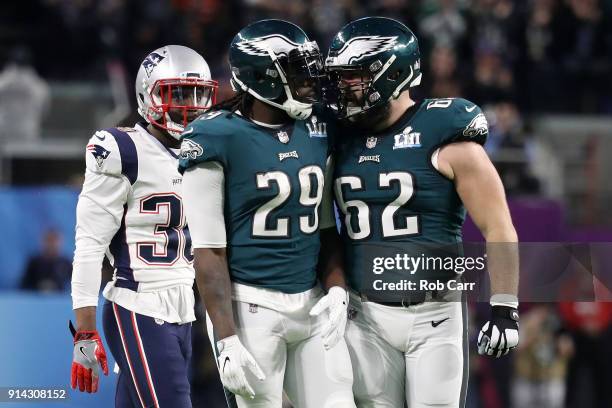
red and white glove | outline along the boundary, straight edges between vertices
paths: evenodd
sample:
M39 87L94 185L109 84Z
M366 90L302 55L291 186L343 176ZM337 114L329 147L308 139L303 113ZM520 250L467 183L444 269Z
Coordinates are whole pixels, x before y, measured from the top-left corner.
M99 377L99 371L98 364L102 368L104 375L108 375L108 367L106 353L101 339L97 331L79 331L74 334L74 343L73 358L71 370L71 388L76 390L77 384L80 392L85 391L89 393L94 393L98 391Z

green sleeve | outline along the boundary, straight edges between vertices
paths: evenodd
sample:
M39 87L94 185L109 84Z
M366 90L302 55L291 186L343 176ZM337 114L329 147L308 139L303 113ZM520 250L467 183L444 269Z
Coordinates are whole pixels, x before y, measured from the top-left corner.
M464 141L472 141L484 145L488 135L488 124L483 112L479 106L465 99L457 98L453 102L449 108L452 117L450 120L451 128L446 137L445 143L450 143Z

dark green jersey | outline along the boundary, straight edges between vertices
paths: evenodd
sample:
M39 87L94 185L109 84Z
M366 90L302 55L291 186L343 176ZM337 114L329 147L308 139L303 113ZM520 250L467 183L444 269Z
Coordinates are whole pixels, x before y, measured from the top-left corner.
M304 121L296 121L281 128L263 127L236 114L219 111L206 114L190 124L182 143L181 171L204 162L218 162L223 166L225 183L224 204L229 269L232 281L249 285L269 288L287 293L298 293L312 288L316 282L316 266L319 250L319 236L318 229L320 205L323 194L324 173L329 151L327 133L327 123L315 115Z
M358 291L362 271L371 266L359 264L369 259L363 252L369 244L404 243L430 243L443 244L460 242L465 210L452 182L437 171L432 164L432 156L440 146L459 141L473 141L484 145L488 133L487 122L479 107L465 99L427 99L412 107L390 128L378 134L356 134L346 129L336 146L334 184L336 201L341 212L343 240L345 244L346 266L349 284Z

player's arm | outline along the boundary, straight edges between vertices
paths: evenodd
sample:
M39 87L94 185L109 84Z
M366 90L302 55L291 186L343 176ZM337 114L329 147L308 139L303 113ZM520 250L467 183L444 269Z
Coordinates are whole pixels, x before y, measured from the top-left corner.
M217 342L220 377L225 387L234 393L254 398L254 391L246 379L245 371L247 367L261 380L265 378L263 373L251 355L244 347L237 336L233 314L231 291L231 283L226 252L226 235L224 215L224 170L219 162L203 162L185 170L182 183L184 208L190 229L194 251L194 263L197 285L202 303L205 307L214 329L214 338L219 339Z
M334 223L333 227L329 227L320 230L320 236L321 246L318 264L318 275L322 286L326 291L335 286L345 289L346 287L343 264L343 254L340 237Z
M105 351L96 326L96 310L101 282L102 263L106 249L120 226L124 207L130 187L129 181L121 175L121 164L117 147L109 135L102 141L97 138L91 139L86 152L86 170L84 184L78 201L76 215L77 222L75 240L75 249L71 282L71 294L78 328L74 334L74 347L71 380L72 389L78 387L80 391L96 392L98 387L98 363L102 366L104 373L108 373Z
M460 142L445 146L440 152L438 158L439 171L455 182L457 191L472 219L483 235L487 243L488 265L491 281L492 294L510 294L516 296L518 288L518 269L517 235L513 225L507 204L504 189L498 173L481 145L470 142Z
M129 183L123 177L91 172L87 169L84 184L77 205L77 219L71 291L77 324L77 330L96 330L96 310L101 279L102 262L107 248L120 226L123 212L123 206L127 198Z
M344 273L343 262L343 255L341 241L337 229L334 210L333 197L333 160L331 156L327 160L324 179L324 186L321 204L321 216L319 224L320 230L320 238L321 244L318 264L319 278L323 288L327 290L335 286L346 288Z
M518 239L507 204L503 186L496 170L481 145L471 142L460 142L447 145L440 150L437 163L439 172L455 182L457 191L472 219L483 235L487 243L487 262L491 282L492 296L491 300L492 316L483 329L480 339L487 337L488 341L478 350L482 353L497 356L505 354L518 344L518 300L517 296L519 272Z
M326 349L333 348L344 335L346 325L348 302L343 264L343 253L340 238L337 231L334 212L332 193L333 163L330 156L327 162L325 174L324 190L321 205L320 234L320 250L318 266L319 279L323 288L328 292L311 310L310 314L316 316L327 310L327 321L322 330L323 344Z
M224 203L224 174L222 166L215 162L205 162L186 170L183 176L183 201L192 239L192 246L194 250L194 264L196 275L196 281L201 299L214 326L215 334L218 338L225 338L236 334L231 301L231 284L226 253L226 234L223 207Z
M220 339L232 336L236 334L231 301L231 282L229 277L228 264L226 254L226 248L194 248L194 265L196 273L196 281L202 302L205 306L207 312L213 324L215 334Z

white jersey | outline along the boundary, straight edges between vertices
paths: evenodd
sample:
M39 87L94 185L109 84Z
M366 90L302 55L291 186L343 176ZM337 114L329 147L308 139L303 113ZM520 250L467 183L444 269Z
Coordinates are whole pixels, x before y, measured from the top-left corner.
M173 323L183 323L195 320L193 285L194 280L193 257L189 232L183 210L181 194L182 177L178 170L178 152L164 146L141 125L137 124L134 128L113 128L96 132L87 145L85 180L77 208L76 246L72 282L73 308L97 305L102 261L105 253L115 269L114 278L103 291L106 298L132 311Z

